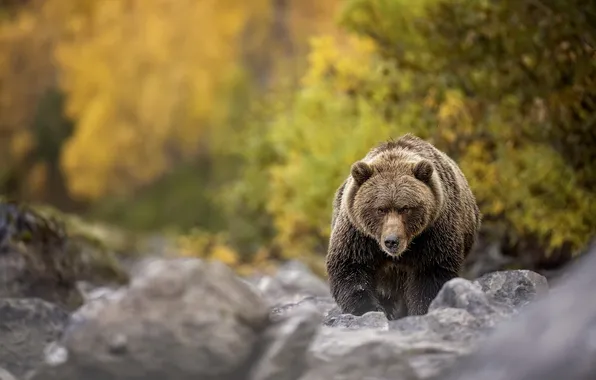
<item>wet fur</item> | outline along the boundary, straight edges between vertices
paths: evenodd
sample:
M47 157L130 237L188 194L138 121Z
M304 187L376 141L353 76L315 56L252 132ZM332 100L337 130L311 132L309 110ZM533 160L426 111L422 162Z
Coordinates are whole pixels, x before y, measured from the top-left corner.
M343 312L358 315L371 311L382 311L392 320L408 315L421 315L426 313L431 302L445 282L458 276L464 259L471 249L481 222L481 216L474 197L463 174L454 161L429 143L408 133L396 141L385 142L374 148L360 161L352 166L351 174L337 190L333 201L332 228L327 257L327 269L332 294ZM398 228L386 227L399 232L404 239L397 254L392 256L382 249L381 244L384 226L390 218ZM384 211L372 212L378 204ZM414 206L407 211L404 206Z

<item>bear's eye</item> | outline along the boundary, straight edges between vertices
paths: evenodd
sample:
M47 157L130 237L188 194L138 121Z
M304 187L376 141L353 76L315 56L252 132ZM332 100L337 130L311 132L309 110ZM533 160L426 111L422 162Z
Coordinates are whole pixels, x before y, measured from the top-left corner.
M377 208L376 212L377 212L378 215L383 215L385 213L385 209L383 208Z
M403 207L399 209L398 208L398 213L401 214L406 214L410 212L408 211L412 210L408 207Z

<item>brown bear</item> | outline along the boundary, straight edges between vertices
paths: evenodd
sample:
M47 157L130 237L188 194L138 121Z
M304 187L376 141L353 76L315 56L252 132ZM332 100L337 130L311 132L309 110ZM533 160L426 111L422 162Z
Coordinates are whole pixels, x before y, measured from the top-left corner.
M431 144L411 134L406 134L397 140L385 142L372 149L364 158L351 166L351 174L336 191L333 203L332 226L326 262L331 293L343 312L358 315L371 311L383 311L390 320L405 316L426 314L429 306L445 282L458 276L464 259L472 248L481 222L481 215L474 196L463 173L453 160Z

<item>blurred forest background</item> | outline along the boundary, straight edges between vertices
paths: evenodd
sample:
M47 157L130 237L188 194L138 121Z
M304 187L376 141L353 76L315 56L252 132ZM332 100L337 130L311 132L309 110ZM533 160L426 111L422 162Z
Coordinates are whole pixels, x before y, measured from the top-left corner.
M427 139L455 158L470 181L485 218L477 250L482 253L497 244L501 253L516 260L508 265L540 269L556 266L581 252L596 232L596 2L575 0L149 0L1 0L0 5L0 194L8 198L52 206L59 210L140 233L158 233L173 237L183 252L218 258L239 268L264 267L281 259L298 258L321 269L330 230L331 205L334 192L349 172L350 165L380 141L409 132Z

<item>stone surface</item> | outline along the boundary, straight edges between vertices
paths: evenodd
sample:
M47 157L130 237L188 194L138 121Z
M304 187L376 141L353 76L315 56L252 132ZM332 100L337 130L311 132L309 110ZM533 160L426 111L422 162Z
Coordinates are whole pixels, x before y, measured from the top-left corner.
M397 332L378 331L373 329L355 330L346 330L329 327L323 327L310 347L307 358L308 370L300 379L305 380L333 380L388 379L401 380L418 379L417 375L407 356L407 350L414 349L411 344L416 345L416 349L424 350L429 348L435 352L436 347L425 347L425 343L421 343L414 340L409 341Z
M93 233L84 233L68 234L65 222L59 214L47 209L42 213L22 204L10 202L0 199L0 298L39 298L58 305L71 311L81 306L85 300L77 286L77 282L84 280L105 284L109 283L121 284L126 283L128 278L125 270L121 266L114 252L108 248L107 237L99 242Z
M51 241L44 246L36 242L26 244L18 243L6 243L0 242L0 298L40 298L52 303L56 303L67 309L71 310L81 305L83 300L74 283L70 278L72 273L59 273L58 264L62 259L66 266L70 266L68 255L62 253L62 247L57 243ZM2 231L0 219L0 236L8 232Z
M512 322L550 292L545 278L531 271L504 271L489 273L473 281L457 277L446 283L431 304L428 314L390 321L380 312L371 312L358 316L341 313L323 281L317 278L304 266L293 263L281 268L279 273L264 280L241 279L223 264L205 262L198 259L153 259L143 261L133 268L129 286L117 288L95 288L79 284L86 303L70 315L63 336L48 345L49 340L38 346L44 360L26 380L85 380L131 379L280 380L421 380L441 376L461 360L479 351L501 326ZM577 330L562 330L572 336ZM0 365L11 371L6 362Z
M271 308L270 315L272 319L276 319L282 317L295 308L306 305L311 305L319 311L319 313L325 317L325 319L341 314L338 306L331 296L327 297L320 297L308 296L303 298L299 302L285 304L280 306Z
M0 380L17 380L14 376L13 374L3 368L0 367Z
M506 305L512 308L521 308L537 297L542 297L548 293L549 287L546 278L532 271L526 270L516 270L514 271L497 271L484 275L474 282L479 285L484 293L495 301Z
M290 261L280 266L280 267L274 276L264 276L253 280L254 284L271 306L278 306L297 302L308 296L321 297L330 297L330 291L327 283L315 275L302 263L298 261Z
M432 304L428 314L421 316L412 316L389 322L382 313L371 312L361 316L339 314L330 299L311 297L277 310L279 316L303 305L326 305L317 309L324 318L323 325L309 347L307 359L308 369L300 379L320 380L339 379L345 380L358 379L426 379L441 373L450 367L459 357L471 354L498 324L512 317L517 309L527 304L546 291L546 283L543 277L527 271L511 271L487 275L473 282L459 278L451 280L445 285Z
M5 298L0 300L0 367L20 378L35 367L43 358L43 353L45 345L59 338L68 322L68 313L59 307L40 299L19 299Z
M254 364L248 380L295 380L299 378L306 367L305 357L306 351L309 346L321 323L321 312L312 304L303 304L290 312L282 319L267 329L264 334L264 350L259 360Z
M54 353L54 357L62 355L63 361L46 358L46 365L37 372L35 379L144 379L240 379L254 359L252 356L260 340L261 331L267 326L268 311L263 300L234 275L231 270L221 263L209 263L196 259L157 259L143 262L135 270L129 287L103 300L102 305L80 311Z
M499 326L474 354L463 359L451 369L450 374L439 376L436 380L561 380L587 380L596 378L596 304L593 300L593 295L596 288L596 247L569 268L559 284L555 284L547 296L527 306L513 319ZM506 292L498 297L510 301L516 301L514 296L507 296ZM500 288L512 292L512 285L507 285ZM520 273L516 271L511 273L508 280ZM534 274L527 277L536 280ZM526 292L513 292L517 294Z
M352 330L361 329L372 329L387 330L389 327L389 321L383 312L369 312L360 316L356 316L349 314L332 315L324 319L324 325L332 327L339 327Z

